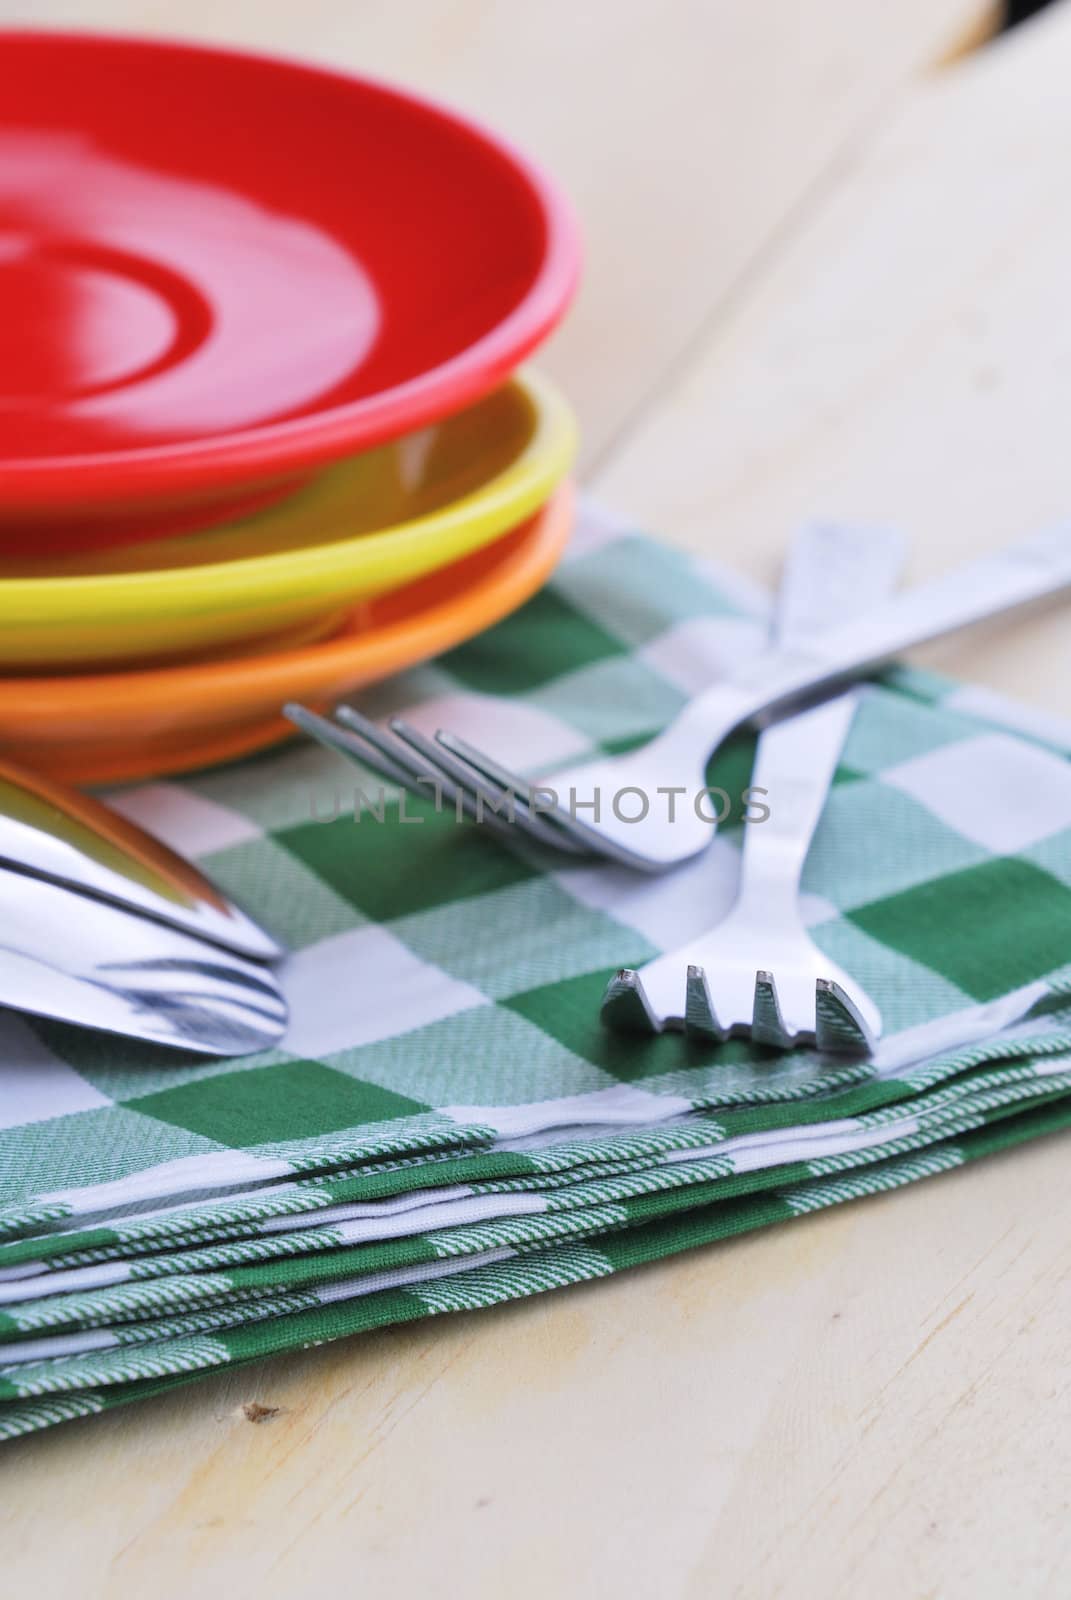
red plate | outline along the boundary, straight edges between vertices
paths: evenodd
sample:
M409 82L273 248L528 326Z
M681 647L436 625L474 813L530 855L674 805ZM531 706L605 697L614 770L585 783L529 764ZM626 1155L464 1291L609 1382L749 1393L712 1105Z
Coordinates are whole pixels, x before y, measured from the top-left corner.
M0 31L0 529L51 523L131 534L221 517L283 490L315 466L392 437L468 404L505 377L558 320L575 285L579 249L570 213L545 178L499 140L449 112L380 84L263 57L124 38Z

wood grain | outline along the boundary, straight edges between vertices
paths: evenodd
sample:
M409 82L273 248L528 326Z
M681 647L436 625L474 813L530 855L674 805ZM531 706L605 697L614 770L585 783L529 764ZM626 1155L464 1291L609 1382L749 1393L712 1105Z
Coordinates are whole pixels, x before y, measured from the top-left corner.
M355 1592L695 1597L1065 1596L1071 1575L1067 1144L1058 1138L947 1177L600 1283L482 1314L433 1320L219 1377L159 1401L20 1442L0 1454L0 1511L9 1592L108 1598ZM182 16L142 0L78 7L74 19L193 31L321 54L432 88L510 129L560 170L586 215L590 286L552 360L581 404L594 487L642 521L768 578L790 524L811 510L897 520L917 537L920 573L1071 509L1066 433L1071 367L1065 287L1071 242L1064 178L1071 131L1071 6L952 68L921 72L985 17L984 6L928 4L544 4L189 4ZM1071 712L1071 628L1060 614L952 653L959 671ZM33 14L60 22L72 9L44 0Z
M1071 236L1064 155L1071 139L1071 6L1063 4L917 89L850 165L763 273L753 276L747 299L696 348L686 371L594 480L598 493L636 519L696 548L715 549L769 582L789 526L817 513L895 523L915 540L914 575L945 567L1071 514L1066 419L1071 412L1071 324L1065 300ZM1028 630L1014 623L926 657L943 668L1056 709L1071 710L1071 632L1059 608Z

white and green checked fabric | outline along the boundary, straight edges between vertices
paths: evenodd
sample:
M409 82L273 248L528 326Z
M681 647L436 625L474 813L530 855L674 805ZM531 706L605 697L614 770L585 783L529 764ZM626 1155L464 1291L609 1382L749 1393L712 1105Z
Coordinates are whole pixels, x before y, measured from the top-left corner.
M1071 731L971 690L900 670L867 692L806 870L807 915L817 941L873 993L890 1029L873 1064L768 1056L742 1042L701 1050L678 1039L627 1040L601 1030L597 1006L608 974L689 939L732 902L741 826L725 827L704 859L654 881L603 865L563 867L509 854L480 832L408 801L409 824L390 801L385 822L352 819L356 768L304 744L184 781L129 788L115 802L202 863L292 945L286 980L294 1014L285 1049L242 1061L193 1065L156 1050L6 1015L0 1022L0 1341L13 1355L0 1369L0 1437L68 1415L100 1408L168 1376L304 1341L302 1316L331 1317L339 1332L457 1304L479 1304L644 1259L638 1236L663 1241L653 1254L789 1213L785 1192L850 1197L828 1173L852 1194L890 1185L882 1173L936 1171L973 1151L1059 1125L1071 1074ZM767 600L739 580L664 549L588 511L570 557L545 592L490 633L363 701L371 711L401 710L420 727L450 726L531 770L650 736L691 693L764 641ZM736 796L748 783L751 742L740 737L714 761L709 779Z
M977 1126L985 1117L1071 1088L1071 1056L1035 1053L961 1072L950 1082L905 1097L901 1081L870 1094L855 1089L803 1106L700 1114L644 1135L562 1144L531 1154L497 1151L488 1156L392 1169L386 1173L348 1172L252 1192L240 1201L210 1202L119 1220L94 1229L62 1229L14 1243L0 1282L0 1338L6 1328L5 1310L45 1299L348 1244L395 1239L434 1227L450 1229L499 1217L564 1211L711 1176L739 1179L801 1161L813 1163L801 1176L815 1176L843 1157L851 1164L889 1154L906 1138L918 1143ZM205 1224L204 1215L229 1217L226 1223ZM149 1291L158 1304L163 1290Z
M914 1099L906 1110L784 1129L780 1137L763 1141L742 1134L701 1150L668 1152L649 1166L538 1190L533 1179L431 1191L425 1203L360 1208L361 1216L337 1216L304 1229L262 1229L239 1241L148 1255L10 1284L0 1309L0 1366L67 1352L73 1329L110 1330L75 1348L93 1348L160 1337L161 1317L190 1314L223 1301L229 1321L266 1314L258 1298L357 1275L458 1259L494 1247L530 1247L567 1234L602 1232L671 1212L879 1163L1057 1102L1071 1090L1071 1068L1033 1081L1025 1077L1009 1083L996 1074L982 1075L961 1095L948 1090Z
M682 1215L636 1216L632 1226L584 1240L539 1247L493 1247L474 1254L463 1264L440 1262L367 1274L276 1296L269 1308L234 1326L227 1311L216 1318L175 1319L149 1342L127 1337L48 1360L0 1369L0 1422L0 1441L155 1395L221 1367L243 1366L274 1354L390 1324L451 1311L477 1309L591 1279L850 1200L889 1191L1071 1125L1071 1104L1065 1096L1001 1125L942 1142L919 1154L889 1159L861 1173L788 1184L757 1195L698 1206Z

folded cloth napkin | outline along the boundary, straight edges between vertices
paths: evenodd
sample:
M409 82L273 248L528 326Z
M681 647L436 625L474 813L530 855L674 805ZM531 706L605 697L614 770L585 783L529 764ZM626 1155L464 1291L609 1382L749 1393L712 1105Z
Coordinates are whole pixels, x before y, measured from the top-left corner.
M157 1248L121 1256L90 1249L52 1257L16 1271L0 1283L0 1341L43 1328L95 1325L144 1310L156 1313L170 1300L187 1308L211 1288L203 1277L192 1284L188 1275L337 1249L436 1233L442 1256L462 1254L462 1229L474 1225L479 1236L500 1219L537 1235L545 1218L626 1202L645 1194L718 1180L721 1191L735 1194L792 1177L804 1179L875 1161L979 1126L1071 1089L1071 1060L1043 1055L963 1074L953 1083L861 1115L842 1116L846 1095L795 1109L793 1124L754 1131L754 1113L702 1114L694 1119L690 1144L664 1139L630 1161L580 1163L558 1174L471 1181L403 1192L385 1200L345 1200L299 1220L277 1215L225 1230L226 1238L207 1230L171 1249ZM344 1178L334 1186L337 1192L362 1180ZM64 1234L27 1244L63 1243ZM397 1264L395 1257L372 1265ZM700 1203L684 1194L682 1203Z
M881 1166L882 1142L919 1100L919 1127L899 1137L938 1139L1064 1090L1062 1057L1071 1054L1071 730L971 690L898 669L866 693L806 871L807 911L817 942L864 984L882 1008L888 1031L874 1062L844 1062L803 1051L772 1058L742 1042L698 1051L675 1037L629 1040L602 1031L597 1008L606 977L695 935L732 901L742 826L732 821L701 860L654 881L603 865L562 866L514 855L451 815L388 795L375 816L376 779L303 744L187 781L130 788L115 803L202 863L292 945L286 980L295 1019L283 1050L236 1062L192 1064L163 1052L9 1016L0 1023L0 1292L7 1336L136 1324L151 1301L56 1305L119 1284L160 1290L155 1318L169 1328L183 1307L180 1279L329 1249L341 1253L386 1242L401 1255L365 1259L362 1273L440 1269L454 1246L478 1260L476 1227L512 1229L494 1249L540 1248L565 1218L587 1218L586 1230L647 1226L631 1208L672 1192L706 1213L705 1184L750 1181L767 1167L785 1181L819 1181L798 1147L801 1128L837 1147L812 1159ZM420 727L450 726L529 770L651 736L686 697L764 643L767 599L726 572L667 551L589 510L555 582L510 621L363 702L374 712L401 710ZM749 781L750 742L738 739L713 762L709 781L736 798ZM405 1222L404 1196L447 1209L434 1227ZM285 1273L258 1286L266 1298L291 1292ZM508 1195L538 1201L538 1210L502 1214ZM394 1222L351 1210L395 1203ZM51 1321L26 1322L31 1304L52 1305ZM374 803L355 820L355 787ZM675 1157L683 1175L664 1187Z
M886 1192L1071 1125L1071 1099L1064 1095L1009 1121L940 1143L924 1154L886 1160L864 1172L775 1188L763 1194L701 1206L685 1213L640 1220L631 1228L540 1248L488 1248L461 1264L445 1262L392 1270L322 1285L305 1295L279 1296L268 1316L228 1327L224 1318L211 1332L182 1330L149 1344L99 1349L3 1370L0 1393L13 1397L0 1403L0 1441L155 1395L223 1367L243 1366L289 1349L303 1348L361 1331L451 1311L483 1309L506 1301L589 1280L851 1200Z
M1054 1102L1071 1092L1071 1070L1035 1082L1002 1080L997 1074L980 1075L966 1094L947 1090L915 1099L906 1113L807 1125L764 1143L742 1136L706 1150L667 1152L650 1167L537 1191L533 1179L432 1192L427 1204L390 1205L337 1208L360 1216L335 1216L310 1228L264 1233L236 1242L69 1270L14 1286L0 1313L0 1377L6 1365L171 1336L174 1331L203 1331L276 1313L275 1297L365 1275L437 1263L443 1267L491 1248L529 1249L557 1238L606 1232L706 1204L881 1163ZM727 1147L734 1144L752 1163L735 1168Z

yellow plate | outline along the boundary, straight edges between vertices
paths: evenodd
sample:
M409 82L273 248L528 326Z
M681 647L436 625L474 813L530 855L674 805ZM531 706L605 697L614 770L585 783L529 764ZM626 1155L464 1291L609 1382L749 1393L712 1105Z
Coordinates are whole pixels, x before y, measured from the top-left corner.
M329 469L282 502L233 524L197 533L45 561L0 558L0 667L11 670L172 660L264 640L321 622L326 627L354 602L379 595L465 556L508 532L545 502L572 463L576 427L567 404L548 383L529 374L453 417Z
M562 554L572 527L574 495L564 483L541 509L514 531L458 562L352 610L331 639L269 647L263 652L134 670L0 679L0 759L14 759L41 773L76 783L114 783L187 770L229 760L295 735L279 708L291 697L323 710L363 687L449 649L487 629L521 605L545 582Z

